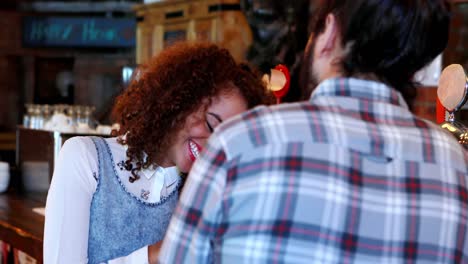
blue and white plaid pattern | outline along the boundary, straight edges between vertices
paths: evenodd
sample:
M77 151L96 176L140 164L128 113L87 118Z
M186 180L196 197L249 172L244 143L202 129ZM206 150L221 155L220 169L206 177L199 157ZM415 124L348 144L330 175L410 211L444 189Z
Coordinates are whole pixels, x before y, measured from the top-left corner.
M468 211L468 155L453 137L434 125L411 114L399 93L381 83L356 79L337 78L324 81L312 95L310 101L269 107L259 107L223 124L210 139L207 148L194 165L166 235L159 259L161 263L417 263L468 263L467 215Z

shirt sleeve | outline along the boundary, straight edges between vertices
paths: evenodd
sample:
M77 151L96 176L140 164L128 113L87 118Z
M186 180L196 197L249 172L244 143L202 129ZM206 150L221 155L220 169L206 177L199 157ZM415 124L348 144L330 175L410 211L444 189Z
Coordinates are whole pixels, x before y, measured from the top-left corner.
M84 137L75 137L66 141L62 147L57 160L47 198L45 214L44 243L44 263L56 264L61 263L87 263L87 253L89 222L90 205L93 194L95 192L97 183L92 174L97 172L97 168L96 151L93 146L91 149L88 144L93 144L90 139L88 143Z
M215 134L213 134L204 150L193 166L187 180L175 212L172 218L161 249L158 259L159 263L213 263L213 250L211 242L214 236L222 218L222 202L223 194L226 183L226 156Z

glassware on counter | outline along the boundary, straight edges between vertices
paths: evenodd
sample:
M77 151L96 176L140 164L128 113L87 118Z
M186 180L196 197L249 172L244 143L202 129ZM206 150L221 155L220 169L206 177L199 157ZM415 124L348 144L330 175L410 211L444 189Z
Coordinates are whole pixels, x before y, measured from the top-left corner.
M26 111L23 117L23 126L26 127L30 128L31 126L31 118L33 114L33 104L25 104Z
M81 133L90 134L99 133L95 130L99 124L93 115L95 108L94 106L76 105L65 105L63 104L53 105L25 104L26 111L23 117L23 126L32 129L42 129L52 131L57 131L65 133Z
M44 119L42 115L42 109L40 105L33 105L32 108L32 114L30 120L30 127L36 129L42 129L44 125Z
M51 119L52 115L52 109L53 109L50 105L46 104L44 105L42 105L42 116L44 125Z

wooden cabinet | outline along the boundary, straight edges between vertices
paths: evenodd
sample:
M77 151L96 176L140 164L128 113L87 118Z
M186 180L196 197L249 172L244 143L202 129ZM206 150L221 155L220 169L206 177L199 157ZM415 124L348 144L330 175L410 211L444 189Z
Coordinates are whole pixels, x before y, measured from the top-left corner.
M241 10L239 1L233 0L168 0L147 4L137 5L135 9L137 17L137 41L136 60L138 64L144 63L149 58L157 54L166 47L179 40L198 41L208 41L216 43L223 47L227 48L237 60L245 60L246 53L252 42L252 33L246 18Z

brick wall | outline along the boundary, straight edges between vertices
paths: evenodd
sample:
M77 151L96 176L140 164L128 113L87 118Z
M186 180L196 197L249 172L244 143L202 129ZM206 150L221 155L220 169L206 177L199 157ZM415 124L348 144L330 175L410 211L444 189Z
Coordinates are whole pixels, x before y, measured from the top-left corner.
M2 32L0 34L0 111L0 131L13 130L19 118L17 108L21 92L18 88L18 81L20 77L17 72L19 67L18 62L18 58L14 55L18 53L19 40L20 24L20 17L16 12L0 11L0 28L2 28Z
M19 13L14 11L0 11L0 28L2 29L0 33L0 53L4 53L13 54L18 53L21 48L21 17Z
M0 131L10 130L14 130L16 124L19 119L17 108L19 103L20 97L20 92L16 88L18 85L18 79L16 78L16 74L18 67L18 62L16 57L8 56L0 56L0 124Z
M467 71L468 69L468 1L463 2L465 3L460 3L453 5L452 12L452 19L450 35L448 45L446 50L444 54L444 64L447 65L454 63L462 64Z
M424 87L418 88L418 94L414 106L414 110L413 108L414 113L420 117L430 120L434 122L436 121L436 107L437 91L437 87L430 86L432 87Z

